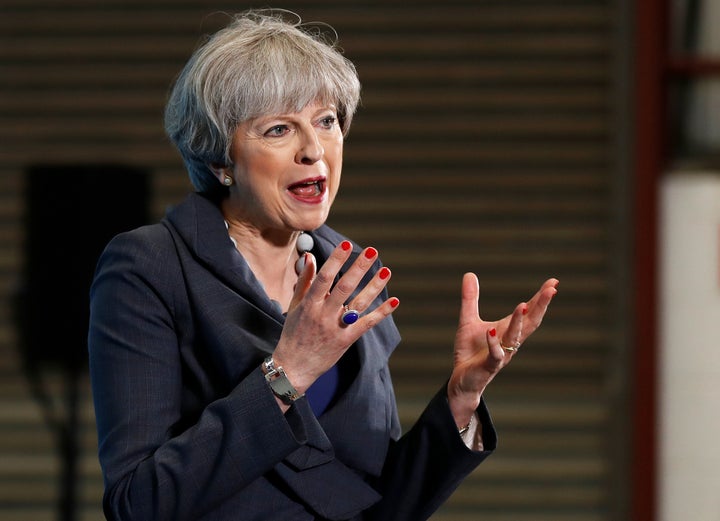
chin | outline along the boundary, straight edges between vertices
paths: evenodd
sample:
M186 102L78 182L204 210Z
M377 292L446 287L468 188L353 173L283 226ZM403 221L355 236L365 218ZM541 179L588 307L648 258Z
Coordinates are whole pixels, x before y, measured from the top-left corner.
M327 220L329 212L323 212L322 214L302 220L302 225L301 230L308 231L314 230L322 226Z

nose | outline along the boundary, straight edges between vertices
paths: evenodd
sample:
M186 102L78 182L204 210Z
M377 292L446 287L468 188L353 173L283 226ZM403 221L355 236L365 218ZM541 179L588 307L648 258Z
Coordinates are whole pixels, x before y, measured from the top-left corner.
M296 162L303 164L314 164L322 158L324 154L324 149L315 130L313 129L303 132L302 135L300 145L296 155Z

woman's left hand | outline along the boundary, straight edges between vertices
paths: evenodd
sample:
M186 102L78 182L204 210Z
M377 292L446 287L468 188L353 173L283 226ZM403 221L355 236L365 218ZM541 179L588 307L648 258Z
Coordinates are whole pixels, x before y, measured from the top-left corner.
M550 302L557 292L558 279L548 279L527 303L520 303L511 314L498 321L490 322L482 320L478 314L479 284L476 274L468 273L463 276L462 287L462 298L459 324L455 338L453 371L448 384L448 397L451 410L459 429L467 425L478 406L483 392L495 375L512 360L517 353L520 346L540 325Z

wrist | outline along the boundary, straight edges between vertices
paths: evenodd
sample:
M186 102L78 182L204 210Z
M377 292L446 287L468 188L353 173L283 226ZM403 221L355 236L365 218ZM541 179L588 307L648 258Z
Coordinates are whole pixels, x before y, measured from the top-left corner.
M471 419L480 405L481 397L481 393L475 392L465 392L448 384L447 395L449 408L459 430L467 427Z
M285 356L276 349L271 356L274 362L275 367L282 367L287 378L291 382L293 386L300 394L304 394L316 379L310 374L303 369L302 361L292 356Z
M272 356L268 356L263 362L261 366L265 379L275 396L281 400L285 405L292 405L295 401L304 396L304 393L297 390L290 381L282 366L276 363Z

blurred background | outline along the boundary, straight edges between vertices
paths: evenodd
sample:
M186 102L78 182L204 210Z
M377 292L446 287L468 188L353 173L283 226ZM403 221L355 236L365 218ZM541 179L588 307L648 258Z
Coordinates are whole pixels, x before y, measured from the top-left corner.
M343 184L329 224L363 244L375 246L393 271L391 290L404 303L394 315L404 339L391 361L403 424L408 428L449 374L462 273L476 271L481 283L481 315L499 319L552 276L561 279L560 291L543 326L486 394L500 436L499 449L457 491L432 520L536 521L699 520L720 518L716 467L712 441L718 424L705 424L716 405L718 321L719 254L720 40L709 30L720 22L717 2L706 0L365 0L288 0L272 6L295 10L306 21L324 21L335 27L346 56L356 64L363 84L363 100L346 144ZM97 255L112 234L158 219L191 189L180 158L163 134L162 113L169 85L204 35L228 23L228 14L266 4L197 0L0 0L0 521L100 521L102 488L86 364L87 289ZM676 347L693 348L693 367L678 375L672 362ZM698 383L690 397L681 394L688 380ZM709 436L709 446L691 439L696 431ZM693 325L698 302L704 311L701 325Z

